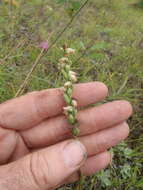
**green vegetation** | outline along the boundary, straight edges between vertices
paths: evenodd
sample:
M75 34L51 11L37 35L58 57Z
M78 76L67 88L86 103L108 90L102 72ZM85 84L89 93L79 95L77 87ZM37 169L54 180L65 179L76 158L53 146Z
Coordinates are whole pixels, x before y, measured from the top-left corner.
M41 59L27 86L26 87L24 93L35 90L39 90L54 87L60 87L63 83L62 78L57 67L57 60L61 57L60 47L65 43L78 51L76 59L72 60L74 70L80 72L79 81L83 82L99 80L107 84L110 92L109 96L105 101L111 101L117 99L125 99L131 102L134 108L134 116L129 121L131 129L131 134L127 141L122 143L112 150L115 154L113 163L109 168L85 180L85 189L91 190L95 189L102 190L143 190L143 22L143 10L134 5L140 1L134 0L130 1L126 0L90 0L88 4L81 10L79 15L76 16L72 23L57 42ZM62 0L44 0L32 0L28 1L24 0L19 1L19 6L10 5L0 0L0 100L1 102L14 97L19 88L40 52L39 44L47 39L50 45L76 12L84 1L80 0L75 3L69 3ZM72 189L71 186L59 189Z
M140 0L139 3L136 4L141 8L143 7L143 0Z

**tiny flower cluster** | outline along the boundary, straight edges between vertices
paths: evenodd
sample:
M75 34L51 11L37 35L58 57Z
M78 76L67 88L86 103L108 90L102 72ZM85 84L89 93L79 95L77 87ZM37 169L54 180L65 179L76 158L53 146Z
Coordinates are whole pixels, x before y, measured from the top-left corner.
M78 105L76 100L72 98L73 92L73 85L76 81L77 83L77 74L73 71L71 69L71 60L69 58L70 55L75 53L75 50L71 48L63 48L65 54L64 57L60 58L59 61L58 66L61 70L61 72L63 76L65 81L66 81L64 85L64 99L67 105L67 106L63 108L64 114L66 115L69 122L72 126L71 131L73 136L78 136L80 132L79 128L78 127L78 122L76 118L77 110L77 105Z

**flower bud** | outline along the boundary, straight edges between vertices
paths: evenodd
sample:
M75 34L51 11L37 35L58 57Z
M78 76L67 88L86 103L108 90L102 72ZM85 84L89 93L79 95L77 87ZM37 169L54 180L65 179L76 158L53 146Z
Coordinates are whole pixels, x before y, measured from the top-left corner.
M68 88L62 87L63 92L66 92L68 90L66 89Z
M71 97L73 92L73 89L72 88L68 88L66 92L69 97Z
M60 58L59 61L61 64L66 63L70 60L66 57L62 57L64 58Z
M71 122L69 123L73 125L77 122L76 121L75 117L71 114L68 115L68 121Z
M67 54L74 54L75 53L75 49L70 48L66 48L65 50Z
M76 137L77 135L78 137L80 133L80 129L76 127L73 127L72 130L72 135Z
M46 7L49 11L53 11L53 8L49 6L46 6Z
M77 107L77 105L78 105L76 100L72 100L72 106Z
M76 77L77 73L73 71L69 71L70 76L71 75L75 75Z
M65 67L65 63L60 64L62 63L58 63L58 69L60 70L64 68Z
M74 75L70 75L70 79L74 82L77 82L77 77Z
M48 50L49 46L48 42L46 41L42 41L44 42L41 42L39 47L45 50Z
M72 87L72 85L71 81L69 81L65 83L64 85L65 89L67 87Z
M76 117L76 115L78 112L78 110L76 109L74 109L73 113Z
M63 108L65 110L63 111L72 112L73 111L73 107L72 106L68 106Z
M70 96L69 98L67 94L64 94L64 99L67 104L70 104L71 102Z

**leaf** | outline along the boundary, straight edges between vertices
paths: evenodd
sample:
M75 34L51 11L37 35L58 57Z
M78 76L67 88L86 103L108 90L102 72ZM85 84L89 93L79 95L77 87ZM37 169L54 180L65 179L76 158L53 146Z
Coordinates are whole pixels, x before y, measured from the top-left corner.
M96 44L92 46L91 50L102 50L106 49L109 45L108 43L104 42L98 42L100 43L96 43Z
M86 48L83 42L81 40L79 43L80 49L81 47L84 51Z
M101 182L103 187L108 187L112 185L111 179L111 175L110 170L103 171L103 169L98 175L97 173L97 177Z
M107 57L102 53L95 53L97 52L90 54L90 58L97 61L102 61Z
M124 180L125 179L132 177L131 176L131 166L128 164L124 164L124 166L122 166L120 172Z
M69 0L56 0L57 3L61 3L60 4L69 2Z
M143 180L142 178L139 182L138 180L136 187L143 187Z
M79 2L71 1L71 5L73 10L75 11L79 9L81 5L81 3Z

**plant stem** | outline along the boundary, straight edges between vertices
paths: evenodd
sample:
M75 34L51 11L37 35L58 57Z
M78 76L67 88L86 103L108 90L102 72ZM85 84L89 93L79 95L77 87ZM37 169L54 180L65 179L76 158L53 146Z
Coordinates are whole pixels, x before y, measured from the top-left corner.
M39 62L39 61L43 55L44 51L44 49L42 49L35 62L32 66L30 71L26 77L24 81L20 87L15 95L15 97L16 97L22 94L30 78L32 74Z

